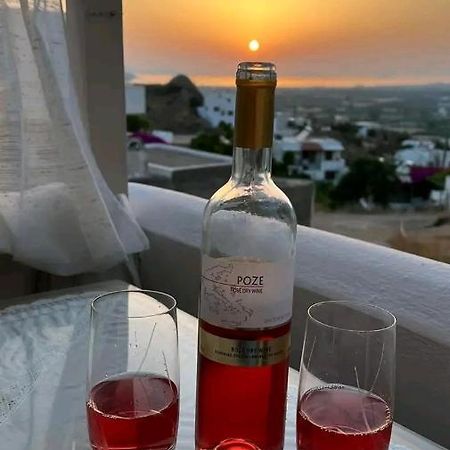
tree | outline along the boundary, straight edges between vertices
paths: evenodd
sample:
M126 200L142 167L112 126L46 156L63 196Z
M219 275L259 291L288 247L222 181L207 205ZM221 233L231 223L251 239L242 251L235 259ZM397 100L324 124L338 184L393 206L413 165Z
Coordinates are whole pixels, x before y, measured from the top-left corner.
M287 169L284 163L280 162L273 158L272 163L272 175L278 177L286 177L288 176Z
M349 122L344 122L346 123L337 123L332 125L332 130L340 133L348 137L349 137L353 138L356 134L358 130L357 126Z
M227 155L232 155L233 127L225 122L220 122L217 128L210 131L204 132L193 138L191 141L190 147L192 148L209 152Z
M351 164L349 172L343 176L337 185L330 193L330 197L333 202L338 205L357 201L362 198L370 199L376 203L386 207L391 197L399 184L395 173L395 169L393 165L374 159L361 158L355 161Z
M218 125L218 129L221 134L228 140L231 141L233 140L234 132L232 125L225 123L227 122L221 121Z
M443 190L445 189L446 177L450 175L450 171L448 170L444 170L434 174L427 179L432 183L433 187L439 190Z
M293 165L295 161L295 153L292 151L288 151L284 153L283 158L283 162L286 167Z
M140 132L138 131L144 130L148 130L150 127L150 123L148 119L145 115L133 114L131 114L126 116L127 122L127 131L131 133Z

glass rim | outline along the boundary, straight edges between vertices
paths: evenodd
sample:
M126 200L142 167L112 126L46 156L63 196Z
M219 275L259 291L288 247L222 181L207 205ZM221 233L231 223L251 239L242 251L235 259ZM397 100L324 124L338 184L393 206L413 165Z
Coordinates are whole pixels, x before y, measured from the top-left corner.
M166 311L158 312L142 315L135 316L131 316L127 315L127 319L148 319L153 317L162 316L168 314L172 314L176 310L177 306L177 302L175 298L171 295L161 291L152 290L134 289L127 289L121 290L108 292L101 294L94 298L91 302L91 311L97 314L106 316L123 318L123 316L118 314L100 311L96 305L107 297L119 294L140 293L159 301L157 298L152 297L152 294L160 295L171 301L171 305Z
M397 318L391 312L384 308L375 305L362 303L363 302L354 302L347 300L326 300L314 304L309 307L307 311L308 319L322 326L333 329L345 332L360 333L374 333L387 331L397 326ZM351 308L353 306L359 306L364 308L368 311L371 310L383 313L388 318L392 321L390 324L382 327L374 328L369 330L365 329L353 329L336 326L325 322L313 316L312 312L314 308L322 306L327 304L332 304L347 305Z

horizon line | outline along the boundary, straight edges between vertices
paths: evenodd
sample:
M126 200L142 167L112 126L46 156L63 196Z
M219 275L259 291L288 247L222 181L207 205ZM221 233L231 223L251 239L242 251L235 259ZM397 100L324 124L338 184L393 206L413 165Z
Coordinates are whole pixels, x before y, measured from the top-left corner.
M312 88L318 89L331 88L356 88L421 87L441 85L445 86L450 85L450 77L438 77L430 79L410 78L403 78L385 79L364 77L343 79L339 78L335 78L287 76L279 78L278 83L278 88ZM196 85L200 87L223 88L231 88L235 87L235 77L227 76L195 75L185 75ZM170 74L149 74L142 73L138 74L131 74L131 79L127 80L130 84L144 85L149 84L165 84L179 74L174 75Z

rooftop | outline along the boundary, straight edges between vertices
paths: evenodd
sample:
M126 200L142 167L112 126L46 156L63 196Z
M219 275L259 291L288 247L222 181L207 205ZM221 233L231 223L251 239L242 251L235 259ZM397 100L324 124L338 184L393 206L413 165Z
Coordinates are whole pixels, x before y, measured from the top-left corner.
M201 154L201 152L184 151L179 149L175 149L171 146L165 146L166 148L154 146L145 150L147 155L147 161L150 163L172 167L178 167L195 166L207 164L215 165L221 162L228 162L228 161L219 159L207 153Z
M177 146L162 144L147 144L144 149L137 151L128 151L128 166L129 173L136 173L143 169L143 165L147 166L164 167L169 170L188 168L195 168L201 166L214 166L231 165L231 159L230 157L184 148Z
M344 148L341 142L332 138L324 138L311 138L304 142L303 146L303 150L312 150L333 151L344 151Z

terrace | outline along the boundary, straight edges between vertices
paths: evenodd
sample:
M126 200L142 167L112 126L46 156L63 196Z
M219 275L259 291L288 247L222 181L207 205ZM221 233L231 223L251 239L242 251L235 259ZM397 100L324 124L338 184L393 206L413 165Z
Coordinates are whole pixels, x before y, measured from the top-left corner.
M13 307L15 303L27 302L21 296L72 286L82 286L89 282L119 278L136 283L143 288L166 291L177 298L181 310L196 317L200 275L201 220L206 199L164 188L128 182L125 145L123 48L121 14L121 0L99 0L93 3L86 0L68 0L67 5L67 41L81 114L88 130L89 141L95 160L89 163L101 170L93 175L98 181L102 176L114 195L128 194L130 213L136 220L148 239L151 247L144 249L144 239L130 248L142 248L132 266L131 276L122 259L111 269L95 272L95 263L75 275L57 274L29 258L23 258L6 246L0 246L5 254L1 257L0 276L4 306ZM450 391L447 386L450 375L450 270L448 265L386 248L305 227L298 225L297 256L294 301L293 349L291 367L298 369L306 309L314 302L327 299L358 301L377 304L392 311L398 319L397 387L395 421L445 447L450 447L450 420L447 409L450 404ZM93 211L86 196L76 196L77 210L89 215ZM172 165L166 154L155 153L154 160L145 162L157 165ZM78 245L77 234L61 234L60 243L73 239L73 247ZM186 155L182 165L196 164L191 155ZM5 7L0 0L0 26L4 17ZM45 209L47 214L59 204L52 201ZM64 218L65 228L71 225L70 217ZM43 450L32 445L20 448ZM0 436L4 422L0 413ZM5 38L0 27L0 45ZM2 94L2 74L0 70L0 94ZM38 213L34 220L44 220ZM46 240L44 234L35 237Z

